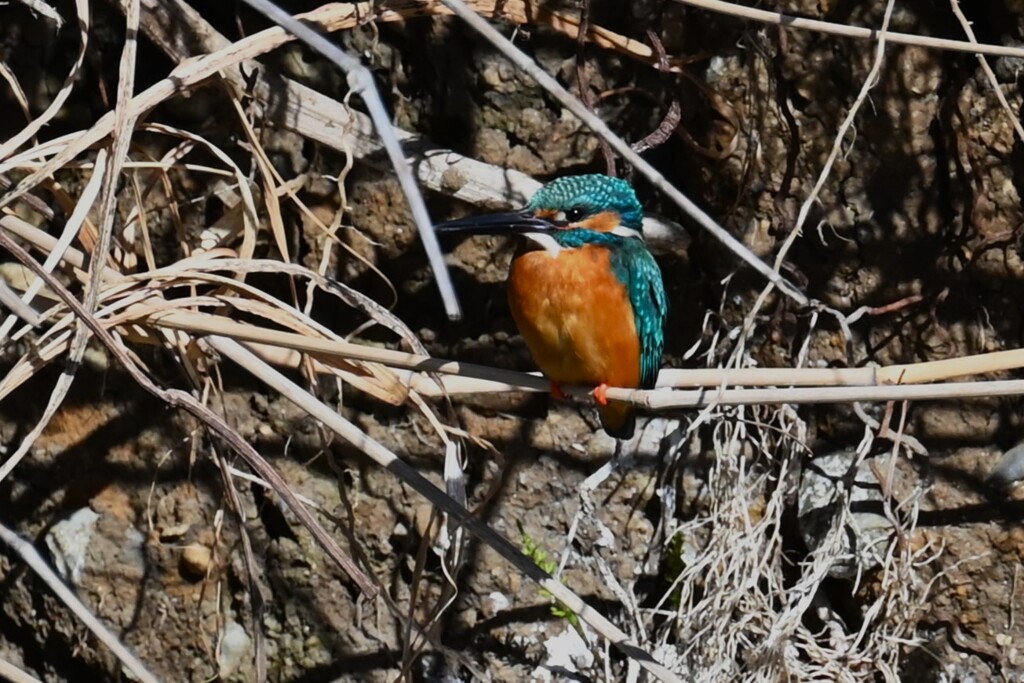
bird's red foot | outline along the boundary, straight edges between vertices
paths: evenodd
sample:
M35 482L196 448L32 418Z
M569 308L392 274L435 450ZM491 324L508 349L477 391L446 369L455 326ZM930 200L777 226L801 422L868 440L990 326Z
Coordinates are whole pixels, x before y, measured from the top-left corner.
M607 397L607 391L609 388L606 383L602 383L594 389L593 394L598 404L604 406L608 405L609 400Z
M550 392L555 399L558 400L563 401L567 399L567 396L562 389L560 385L556 382L552 380L550 383Z

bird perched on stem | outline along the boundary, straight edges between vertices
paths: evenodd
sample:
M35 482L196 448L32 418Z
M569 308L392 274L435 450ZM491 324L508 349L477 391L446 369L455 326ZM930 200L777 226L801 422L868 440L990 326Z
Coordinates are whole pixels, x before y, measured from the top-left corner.
M608 387L653 389L658 375L664 343L663 325L668 307L660 270L645 246L642 233L643 210L630 184L621 179L595 174L559 178L542 187L522 211L467 217L435 226L438 232L469 234L518 234L524 236L511 264L507 286L510 309L517 326L541 371L552 381L552 393L558 398L564 397L559 385L579 384L593 386L602 426L610 436L628 440L635 430L635 413L630 404L607 399Z

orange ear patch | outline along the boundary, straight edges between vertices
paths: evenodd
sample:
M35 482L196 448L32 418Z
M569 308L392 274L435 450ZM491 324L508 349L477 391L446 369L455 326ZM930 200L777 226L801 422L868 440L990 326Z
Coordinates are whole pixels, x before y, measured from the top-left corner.
M621 224L621 217L616 211L603 211L578 222L575 226L599 232L610 232Z

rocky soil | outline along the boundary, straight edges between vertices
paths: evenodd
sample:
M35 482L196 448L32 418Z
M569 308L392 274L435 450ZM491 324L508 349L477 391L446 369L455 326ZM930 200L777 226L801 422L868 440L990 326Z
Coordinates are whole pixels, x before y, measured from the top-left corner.
M589 496L593 505L570 540L584 481L617 451L588 406L517 393L459 397L449 418L479 441L468 447L469 507L516 544L533 543L557 562L569 550L563 581L678 670L702 680L1024 680L1023 495L984 483L1002 453L1024 436L1017 397L889 405L893 431L902 419L919 452L889 434L877 435L859 469L849 455L844 469L875 494L837 518L827 484L806 507L826 509L824 527L812 533L799 490L819 457L857 450L866 428L852 404L751 408L653 415L635 441L617 449L622 464ZM224 367L224 387L212 406L280 470L295 491L316 502L327 528L386 589L378 599L366 600L273 494L236 477L245 522L233 513L215 456L245 468L186 417L146 395L97 349L90 352L68 399L24 462L0 486L0 518L63 569L80 597L165 681L254 680L258 622L271 681L635 680L626 660L552 611L551 599L484 545L469 544L453 596L437 553L437 520L425 500L349 445L329 437L297 407ZM990 61L1012 111L1004 110L974 55L891 44L881 71L782 271L810 297L844 315L873 306L844 333L834 317L771 294L739 356L763 367L887 365L955 357L1022 346L1024 148L1011 123L1022 107L1020 59ZM680 122L667 141L645 154L668 178L770 264L789 232L873 63L875 43L750 23L670 2L617 3L592 0L590 22L650 44L653 36L672 57L692 57L681 75L575 41L542 24L518 27L515 43L576 92L581 86L604 119L631 143L645 138L678 102ZM398 125L457 152L541 178L608 169L599 142L537 86L455 19L438 17L359 27L339 39L368 62ZM434 355L518 370L534 369L505 304L503 281L515 244L499 237L445 245L467 317L448 323L398 184L391 175L357 164L348 175L345 242L366 261L337 255L333 275L387 305L392 296L373 266L396 288L394 311ZM684 224L688 246L658 253L670 299L666 367L715 367L737 352L737 332L763 286L762 280L619 161L647 208ZM119 664L11 552L0 546L0 657L49 682L124 679ZM58 32L17 3L0 6L0 61L19 77L35 114L50 101L78 44L73 29ZM443 448L419 410L387 406L347 389L341 410L361 428L442 485ZM102 94L115 86L122 15L98 2L87 73L46 137L86 127L107 110ZM272 163L286 180L304 172L303 200L327 217L337 208L338 194L323 176L337 173L344 160L288 132L263 130ZM150 118L201 132L246 159L236 118L216 115L223 93L211 88L157 109ZM0 403L0 446L12 453L38 418L61 367L50 367ZM943 1L899 0L890 30L962 39L960 23ZM1013 0L964 7L981 43L1024 44L1024 12ZM880 26L885 3L790 0L761 7L857 26ZM881 529L881 551L867 561L840 543L849 571L813 572L829 538L857 537L867 523ZM338 97L345 82L313 55L297 49L267 64L302 60L289 74ZM234 4L200 11L231 38L264 25ZM320 262L318 236L295 210L284 217L303 264ZM9 89L0 88L0 142L23 124ZM326 306L316 316L347 334L363 321ZM241 530L249 537L262 580L254 592L247 580ZM167 384L188 385L160 351L145 350ZM147 45L143 81L164 76L172 65ZM436 218L474 210L435 194L427 199ZM183 211L198 226L219 217L213 201ZM410 619L429 633L429 645L412 647ZM25 340L4 350L5 368L27 350ZM887 406L863 406L868 417L884 421ZM728 555L729 543L755 548L744 557ZM156 251L173 260L175 234ZM264 256L276 255L268 238L257 247ZM208 196L209 187L187 187L193 197Z

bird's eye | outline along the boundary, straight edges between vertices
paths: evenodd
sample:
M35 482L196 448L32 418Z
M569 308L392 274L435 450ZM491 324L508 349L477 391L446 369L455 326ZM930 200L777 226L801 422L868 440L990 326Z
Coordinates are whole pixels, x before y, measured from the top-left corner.
M571 223L578 222L587 216L587 210L581 207L575 207L565 211L566 220Z

